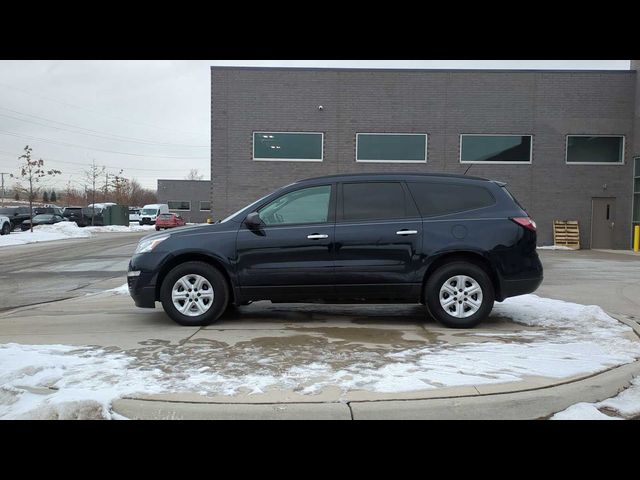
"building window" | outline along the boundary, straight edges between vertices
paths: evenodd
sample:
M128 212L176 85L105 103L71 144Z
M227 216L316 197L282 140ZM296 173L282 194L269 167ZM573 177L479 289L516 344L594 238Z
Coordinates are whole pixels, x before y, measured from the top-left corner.
M253 160L262 161L310 161L321 162L323 159L323 133L295 132L253 132Z
M427 160L427 134L390 133L356 133L356 161L361 162L390 162L413 163L425 163Z
M168 204L169 210L186 211L190 211L191 209L191 202L187 201L168 201Z
M567 135L566 144L566 163L579 164L624 164L624 136L620 135L601 135L597 136L581 135Z
M532 160L532 135L500 135L478 134L462 134L460 137L460 163L493 163L500 164L504 163L525 164L530 164Z
M211 209L211 205L210 201L200 201L199 203L199 207L200 211L210 211Z

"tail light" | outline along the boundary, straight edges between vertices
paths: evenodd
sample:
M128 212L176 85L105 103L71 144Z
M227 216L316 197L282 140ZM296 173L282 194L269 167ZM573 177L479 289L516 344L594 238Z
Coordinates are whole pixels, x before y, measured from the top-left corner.
M529 230L535 232L537 228L535 221L528 217L514 217L510 219L512 220L516 223Z

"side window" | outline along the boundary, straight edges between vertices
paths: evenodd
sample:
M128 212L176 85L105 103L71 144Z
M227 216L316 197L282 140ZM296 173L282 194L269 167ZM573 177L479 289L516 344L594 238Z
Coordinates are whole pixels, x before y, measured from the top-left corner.
M329 214L329 206L331 194L331 185L323 185L325 186L310 187L285 194L278 198L259 210L259 217L267 226L277 225L294 224L322 223L327 222Z
M407 184L423 217L442 215L472 210L493 205L495 202L493 195L485 188L473 185L466 185L439 183L412 182Z
M365 183L345 183L342 187L342 219L346 221L404 218L417 214L415 207L410 199L405 199L405 192L400 182L369 182Z

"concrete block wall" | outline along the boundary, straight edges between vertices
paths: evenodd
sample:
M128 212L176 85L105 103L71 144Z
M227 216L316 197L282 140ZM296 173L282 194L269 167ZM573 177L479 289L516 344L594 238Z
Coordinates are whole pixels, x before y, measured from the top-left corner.
M211 182L207 180L180 180L158 179L158 203L167 203L170 201L187 201L191 202L191 209L188 211L183 211L171 210L171 212L176 213L183 217L189 223L204 223L211 215L211 211L200 211L200 201L209 201L211 193Z
M459 135L463 133L512 134L533 135L533 160L531 165L472 165L468 173L504 181L539 224L539 244L552 244L552 220L557 219L576 219L580 221L582 246L590 247L591 197L608 196L617 197L616 248L630 248L633 152L637 152L638 134L634 135L634 118L637 114L636 75L634 71L527 71L287 69L212 67L211 117L212 121L212 216L219 219L280 186L308 177L350 172L435 172L464 173L470 164L459 164ZM428 160L426 164L356 163L355 158L355 137L357 132L428 133ZM308 131L324 133L324 161L320 163L252 161L252 131ZM626 139L625 165L566 165L565 160L566 134L623 134Z

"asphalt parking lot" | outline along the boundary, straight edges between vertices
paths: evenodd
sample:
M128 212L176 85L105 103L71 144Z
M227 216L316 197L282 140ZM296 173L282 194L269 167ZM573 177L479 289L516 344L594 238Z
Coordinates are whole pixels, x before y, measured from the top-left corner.
M92 390L110 391L115 399L113 411L131 418L243 418L281 418L279 407L292 418L378 418L408 413L404 418L440 418L455 410L454 418L482 416L476 406L456 410L443 399L455 399L459 406L469 399L502 394L502 400L592 377L594 372L606 372L640 356L638 337L629 329L623 331L614 320L592 307L564 307L561 302L533 298L497 305L489 320L474 330L449 330L432 321L420 305L329 305L257 303L229 310L217 323L203 328L178 326L160 309L137 309L125 291L116 289L125 283L126 265L142 233L98 236L94 238L26 246L0 252L0 261L8 266L0 284L4 311L0 313L0 343L42 358L40 368L33 359L28 368L47 371L47 364L72 353L82 359L76 370L67 367L64 379L52 373L52 386L60 392L71 385L90 383ZM640 257L595 251L540 251L546 277L537 294L542 297L598 306L632 323L640 308ZM538 418L545 415L539 403L527 397L499 407L500 418ZM556 412L582 399L577 393L547 395ZM588 394L613 396L620 389L619 384L603 381ZM409 401L443 401L439 408L407 410L409 403L390 404ZM175 406L188 409L207 404L207 411L176 413ZM241 405L267 409L249 414ZM617 380L628 382L628 372ZM60 352L60 345L72 350Z

